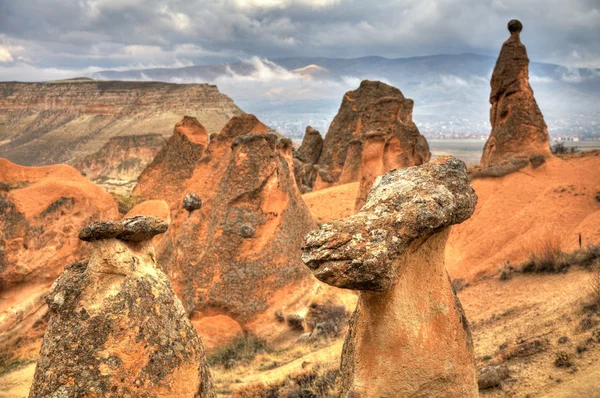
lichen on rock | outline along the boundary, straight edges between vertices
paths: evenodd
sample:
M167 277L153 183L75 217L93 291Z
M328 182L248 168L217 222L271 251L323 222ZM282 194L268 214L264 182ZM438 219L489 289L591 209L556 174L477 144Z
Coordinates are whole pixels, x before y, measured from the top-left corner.
M165 395L183 397L214 397L202 343L188 318L167 277L156 265L152 236L166 231L167 224L156 217L135 216L119 222L97 223L83 230L81 236L95 244L88 261L70 264L55 282L46 298L51 313L29 397L77 397L114 396L149 397Z
M477 200L474 190L470 188L465 163L452 157L441 157L426 165L391 171L376 179L361 211L345 219L333 221L308 234L301 258L319 280L337 287L360 290L359 300L342 352L342 396L363 398L413 396L444 397L449 396L478 397L472 342L467 320L445 270L444 249L451 225L463 222L473 214Z

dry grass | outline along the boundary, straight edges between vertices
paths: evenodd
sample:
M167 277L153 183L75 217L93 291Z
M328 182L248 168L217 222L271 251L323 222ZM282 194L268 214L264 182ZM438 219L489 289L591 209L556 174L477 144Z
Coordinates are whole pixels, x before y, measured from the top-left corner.
M600 261L596 261L590 281L590 302L591 306L595 308L598 311L600 308Z
M521 271L527 273L533 273L548 272L552 273L561 272L567 269L570 265L566 259L561 247L561 241L556 237L550 237L539 242L531 253L528 261L521 265Z

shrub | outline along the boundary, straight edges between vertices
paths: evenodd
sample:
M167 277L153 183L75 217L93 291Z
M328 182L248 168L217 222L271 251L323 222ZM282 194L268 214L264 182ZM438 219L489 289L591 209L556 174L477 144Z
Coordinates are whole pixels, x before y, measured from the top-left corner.
M306 318L307 327L312 331L312 334L318 336L335 338L340 337L348 324L348 319L349 317L343 305L337 305L330 303L319 304L317 303L312 303L309 308Z
M570 359L569 355L565 352L564 351L560 351L555 353L555 359L554 363L556 367L569 367L573 366L573 364L570 360Z
M591 277L590 290L590 301L591 307L596 310L600 310L600 261L597 261Z
M258 383L242 387L232 394L234 398L252 398L256 397L279 398L321 398L340 397L341 387L341 376L337 366L333 368L329 368L319 365L305 372L289 376L286 380L278 384L272 385L266 385L263 383Z
M551 146L551 150L552 154L558 155L565 154L572 154L580 152L580 148L576 146L571 147L567 147L563 142L558 142Z
M561 249L561 245L559 239L547 239L541 242L535 250L531 254L528 261L521 265L521 271L527 273L556 272L561 272L567 269L571 265L566 260Z
M266 342L254 336L245 336L237 339L229 345L218 350L206 358L210 366L222 366L227 369L250 362L255 358L257 354L263 353L269 351Z

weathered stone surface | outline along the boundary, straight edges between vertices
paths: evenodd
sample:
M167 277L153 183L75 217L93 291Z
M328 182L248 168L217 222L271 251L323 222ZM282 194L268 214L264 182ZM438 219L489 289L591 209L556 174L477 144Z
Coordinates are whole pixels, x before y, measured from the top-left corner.
M301 145L298 150L299 155L302 160L306 163L310 165L316 164L318 162L323 146L323 139L320 132L312 128L311 126L307 126L303 140Z
M317 177L314 183L314 189L319 189L339 183L344 174L343 182L357 181L359 177L355 171L356 167L354 158L348 156L350 144L353 140L365 141L368 135L374 133L381 133L384 137L384 148L394 149L382 151L378 154L385 166L382 172L389 171L393 167L406 167L423 164L430 159L430 151L426 140L419 132L412 119L413 101L404 97L400 90L381 82L364 80L358 89L346 93L338 113L333 121L325 138L319 162L320 168L326 170L331 179L331 183ZM355 151L359 148L355 143L351 151ZM373 174L370 170L366 174Z
M185 209L191 212L191 211L198 210L200 209L202 205L202 201L200 197L196 194L194 193L189 193L184 197L183 201L183 205L184 209Z
M123 219L122 221L107 221L95 222L84 228L80 231L79 236L81 240L90 242L94 241L115 238L123 241L138 242L152 239L156 235L166 232L168 224L160 218L152 216L132 216Z
M136 239L148 235L146 226L155 229L149 221L134 217L123 223L124 231L144 231L141 235L134 233L136 242L113 239L95 240L90 260L68 266L54 284L46 298L51 315L44 339L29 397L67 397L128 396L143 397L166 396L191 397L215 397L205 359L202 343L186 315L167 278L156 266L154 248L151 241Z
M7 363L20 357L32 357L38 350L46 323L47 308L43 297L64 268L66 262L72 262L88 255L88 246L77 238L77 231L94 220L118 217L117 205L111 196L82 176L80 172L69 166L61 165L38 167L26 167L17 165L0 158L0 287L1 295L7 299L0 300L0 352L5 353L4 359Z
M308 295L314 282L299 258L303 236L316 226L294 183L292 145L291 141L266 132L265 126L252 115L232 119L228 129L212 139L208 150L183 191L199 193L203 201L202 210L190 213L177 210L173 218L173 226L159 247L159 257L187 311L191 314L193 322L199 324L202 318L220 315L228 317L246 330L267 338L273 333L289 331L283 324L279 329L259 319L263 317L272 318L273 304L287 312L290 306L302 304L299 298ZM269 336L260 335L263 327L268 330Z
M479 373L478 380L478 388L482 390L499 387L502 385L503 380L507 379L509 375L509 371L508 367L504 364L501 365L493 366L488 366L481 369Z
M529 60L525 46L520 42L520 33L523 25L517 20L511 20L508 25L511 36L503 45L492 75L490 101L491 105L490 116L492 131L488 140L485 145L481 161L482 167L487 167L501 162L511 158L522 158L529 159L537 155L551 156L549 145L549 137L546 124L534 97L533 91L529 83Z
M360 212L348 218L331 222L308 234L303 248L302 259L318 279L333 286L361 290L357 307L345 342L342 357L343 397L393 397L410 396L445 397L449 396L478 397L471 337L467 321L459 301L451 286L444 264L444 249L451 225L466 221L474 211L478 199L469 184L464 162L451 157L443 157L423 166L394 170L378 178Z
M208 145L208 133L196 118L185 116L182 121L176 124L173 134L167 141L162 149L138 178L138 182L133 191L133 195L147 199L163 199L173 203L184 193L180 191L186 180L190 178Z
M220 92L216 86L207 84L175 84L160 82L120 81L99 81L79 79L45 83L0 82L0 118L6 128L0 129L3 136L0 146L0 156L22 165L45 165L61 163L73 164L89 155L96 153L113 137L146 135L150 133L169 137L173 127L184 115L195 116L210 133L219 132L232 116L243 113L230 98Z

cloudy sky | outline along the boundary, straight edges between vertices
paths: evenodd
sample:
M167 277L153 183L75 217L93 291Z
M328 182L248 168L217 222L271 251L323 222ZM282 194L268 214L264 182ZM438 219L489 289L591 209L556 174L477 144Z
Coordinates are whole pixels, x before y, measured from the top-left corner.
M506 22L515 17L524 23L523 39L533 60L557 63L562 65L600 68L600 0L295 0L0 0L0 80L40 80L90 74L101 69L123 69L159 66L170 67L232 61L254 57L271 58L293 56L354 57L372 55L391 57L468 52L496 55L507 36Z

